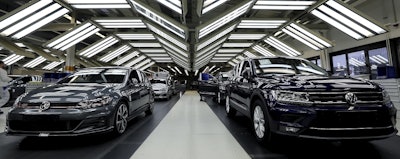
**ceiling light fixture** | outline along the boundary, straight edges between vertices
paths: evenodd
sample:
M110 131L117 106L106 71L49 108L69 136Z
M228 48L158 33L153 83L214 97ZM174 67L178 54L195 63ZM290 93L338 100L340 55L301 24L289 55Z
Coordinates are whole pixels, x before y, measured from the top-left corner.
M198 51L214 42L222 37L223 37L234 30L236 28L237 24L237 23L234 24L226 28L221 29L222 31L218 33L215 35L214 35L206 40L199 43L200 44L196 46L196 51Z
M3 61L5 65L11 65L20 60L24 58L25 56L14 54L11 55L2 60Z
M177 73L182 74L182 72L177 68L179 67L175 66L173 67L179 72Z
M224 42L225 42L227 38L225 37L216 42L206 48L202 49L201 51L196 54L196 56L197 58L204 54L205 53L209 52L213 52L215 50L215 51L220 48L220 45ZM212 50L213 50L213 51L209 51Z
M204 14L217 7L226 2L228 0L203 0L203 5L201 14Z
M147 57L143 55L139 57L133 60L132 60L124 65L126 67L130 67L139 62L145 59Z
M232 66L236 66L236 64L230 61L227 63Z
M194 76L198 76L197 75L199 71L200 70L196 70Z
M138 64L133 67L134 69L138 69L147 64L152 61L150 60L152 59L147 59Z
M139 48L144 47L142 48L149 47L154 48L161 47L160 43L156 42L152 43L153 42L131 42L133 43L129 43L134 47L138 47Z
M187 77L188 75L189 77L189 74L187 70L185 69L184 71Z
M42 69L47 70L51 70L63 63L64 63L64 60L62 60L58 62L56 61L55 61L43 67Z
M298 56L302 54L300 52L296 50L292 47L284 43L276 38L272 36L269 37L265 40L264 41L270 45L276 48L289 56Z
M100 29L95 25L90 22L85 22L87 23L82 23L81 25L77 26L73 29L62 34L61 34L49 41L44 44L47 47L63 51L87 38L88 37L98 32Z
M244 51L244 49L220 49L219 48L218 53L239 53Z
M139 69L142 71L146 69L155 64L155 62L150 62L150 63L146 65Z
M237 6L239 7L236 7L226 12L222 17L220 16L215 18L215 20L212 20L211 23L206 23L198 28L198 38L200 39L212 32L218 29L224 25L230 22L236 18L240 16L246 12L252 3L252 1L244 1Z
M138 28L146 28L145 24L143 23L141 19L137 18L123 18L113 17L109 18L98 18L92 19L104 28L131 28L135 29Z
M79 9L93 9L118 8L131 8L129 4L128 4L126 0L96 0L98 1L90 0L63 0L72 6L73 7Z
M40 56L36 58L22 66L28 68L33 68L46 61L46 59L44 57Z
M120 38L124 40L155 40L155 38L153 34L149 33L116 33L116 35Z
M245 51L244 54L245 55L250 58L257 57L257 56L252 53L248 51Z
M120 55L131 49L130 45L123 45L111 51L107 54L102 56L102 57L99 58L99 61L106 62L108 62Z
M188 50L188 46L187 46L184 41L183 43L182 41L177 39L178 38L175 38L171 35L161 30L161 29L154 26L148 23L147 24L148 28L155 33L165 39L176 45L186 51Z
M135 8L137 12L138 12L144 16L158 24L177 35L182 38L185 39L186 37L186 28L180 24L175 22L176 23L170 22L174 20L170 18L167 17L169 16L163 16L163 14L153 9L142 2L135 0L130 0Z
M224 43L222 47L241 47L245 48L249 47L254 43L237 43L231 42L227 42L225 43Z
M258 0L255 4L252 9L256 9L271 10L304 10L308 8L316 2L317 1L284 1Z
M320 36L316 33L299 24L291 23L290 25L285 27L282 31L289 35L298 40L304 44L314 49L315 50L319 50L328 48L333 46L331 42L328 40Z
M116 37L112 36L108 36L108 37L102 39L90 45L78 52L77 53L78 55L83 56L89 58L90 58L95 55L99 53L107 48L108 48L113 45L119 41Z
M65 14L71 11L57 3L52 0L35 0L28 3L3 16L4 17L2 21L0 21L0 35L7 36L11 36L12 38L19 39L23 37L45 25L55 20Z
M146 53L164 53L167 52L163 49L139 49L141 52Z
M278 28L283 24L287 22L287 20L274 20L256 19L242 19L240 23L237 28L250 28L248 29L254 28L269 29Z
M165 6L169 8L177 13L182 15L182 1L180 0L156 0Z
M188 58L188 54L180 49L176 47L174 47L176 46L166 41L161 38L158 38L159 42L161 42L161 43L169 48L173 49L174 51L187 58ZM164 48L166 49L165 46Z
M263 38L265 35L266 37L266 34L262 34L248 33L243 33L239 34L235 33L237 34L231 34L229 37L230 40L259 40Z
M130 60L139 55L139 52L138 51L135 51L131 52L131 53L124 56L119 59L115 62L113 64L117 65L121 65L126 62Z
M265 56L276 56L274 55L277 54L272 51L259 45L255 45L251 48L253 49L261 54Z

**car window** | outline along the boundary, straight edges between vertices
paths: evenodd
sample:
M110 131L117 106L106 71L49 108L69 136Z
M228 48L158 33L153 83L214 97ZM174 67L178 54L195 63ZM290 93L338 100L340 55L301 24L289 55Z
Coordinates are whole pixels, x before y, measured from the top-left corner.
M132 70L134 71L131 71L131 73L129 77L129 81L130 80L134 78L138 80L139 83L140 81L140 79L138 75L136 70Z
M58 82L59 83L123 83L127 73L126 69L100 69L95 68L97 69L87 69L79 71Z

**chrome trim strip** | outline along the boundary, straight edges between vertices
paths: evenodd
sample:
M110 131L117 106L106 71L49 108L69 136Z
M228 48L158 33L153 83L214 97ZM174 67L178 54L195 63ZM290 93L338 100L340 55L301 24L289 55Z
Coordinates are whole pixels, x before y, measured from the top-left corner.
M234 103L236 103L234 104L241 108L245 110L246 110L248 109L244 106L235 101L230 98L230 101Z
M347 130L373 130L384 129L393 128L393 126L389 126L385 127L368 127L352 128L323 128L311 127L308 129L317 130L322 130L326 131L326 130L330 131Z

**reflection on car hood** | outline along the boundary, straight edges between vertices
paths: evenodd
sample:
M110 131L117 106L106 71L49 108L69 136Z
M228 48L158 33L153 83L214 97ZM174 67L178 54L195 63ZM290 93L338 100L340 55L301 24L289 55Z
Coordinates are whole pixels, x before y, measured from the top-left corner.
M260 84L259 88L265 88L278 87L281 89L306 90L304 89L316 89L329 91L332 90L357 90L361 89L364 90L369 89L369 90L373 89L377 89L379 88L377 84L365 80L352 78L342 77L335 77L313 76L273 76L269 78L257 78L260 80Z
M52 85L46 87L33 90L26 95L20 102L35 103L40 103L44 101L48 101L52 103L76 103L81 101L85 98L93 98L96 96L100 96L107 92L109 92L114 85L87 84L83 85L84 84L69 85L71 84L58 84Z

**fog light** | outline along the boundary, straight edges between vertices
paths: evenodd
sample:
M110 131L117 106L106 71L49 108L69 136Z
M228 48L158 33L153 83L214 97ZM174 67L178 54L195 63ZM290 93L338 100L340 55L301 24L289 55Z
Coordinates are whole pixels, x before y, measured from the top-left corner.
M295 132L299 131L299 128L291 127L285 127L285 131L290 132L297 133Z

